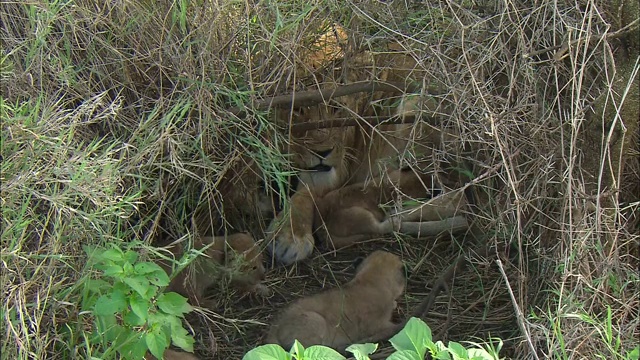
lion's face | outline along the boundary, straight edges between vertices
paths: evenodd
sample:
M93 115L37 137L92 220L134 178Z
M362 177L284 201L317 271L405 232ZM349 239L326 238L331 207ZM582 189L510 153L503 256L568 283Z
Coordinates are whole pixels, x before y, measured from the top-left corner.
M316 193L322 194L338 187L345 182L347 177L350 148L354 133L354 127L342 128L334 128L314 129L293 135L290 151L292 155L292 160L298 172L302 186L309 186ZM312 122L329 118L329 113L325 107L319 107L312 110L308 109L302 114L297 116L303 116L305 122Z

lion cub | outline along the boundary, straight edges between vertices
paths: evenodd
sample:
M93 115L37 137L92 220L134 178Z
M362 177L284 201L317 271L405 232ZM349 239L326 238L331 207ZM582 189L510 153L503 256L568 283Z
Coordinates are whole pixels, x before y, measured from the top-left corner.
M251 292L266 296L270 292L262 282L265 277L265 269L263 265L263 257L252 236L246 233L237 233L228 236L204 237L194 244L196 249L204 251L204 256L200 256L188 267L174 277L168 287L168 291L174 291L189 298L190 304L199 305L203 302L205 290L211 286L223 280L226 275L231 286L245 292ZM164 262L159 262L167 271L171 271L171 267ZM182 251L173 251L175 257L179 257Z
M398 256L384 251L375 251L359 264L354 278L344 286L297 300L286 308L271 328L266 338L266 343L276 343L288 350L297 338L305 347L312 345L325 345L342 352L349 345L389 329L395 325L391 321L393 311L397 307L396 299L402 295L405 287L405 272L403 263Z
M417 174L410 170L396 170L389 173L384 177L376 179L368 183L356 183L330 192L316 202L316 213L314 217L315 234L321 242L337 249L376 236L398 232L409 235L420 236L436 235L441 232L450 230L454 231L466 229L469 225L461 210L466 201L463 192L450 192L442 194L440 189L432 185L433 180L431 175ZM385 204L392 204L390 211L385 212L383 208Z

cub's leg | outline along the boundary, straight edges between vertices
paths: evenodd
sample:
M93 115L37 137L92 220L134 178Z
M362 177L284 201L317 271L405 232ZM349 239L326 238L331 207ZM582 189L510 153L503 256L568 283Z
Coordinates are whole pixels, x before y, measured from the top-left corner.
M267 232L271 238L272 242L267 248L272 254L276 260L283 264L288 265L306 258L312 253L314 247L313 228L314 206L313 198L310 192L306 189L301 189L293 194L289 203L290 207L289 211L282 210L271 223Z

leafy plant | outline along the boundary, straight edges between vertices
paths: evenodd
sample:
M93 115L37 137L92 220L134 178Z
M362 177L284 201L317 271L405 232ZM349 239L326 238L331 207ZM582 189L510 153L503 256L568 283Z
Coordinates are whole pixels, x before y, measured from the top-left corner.
M100 278L87 280L82 305L84 312L92 315L94 323L93 333L89 343L99 346L102 358L114 358L117 352L122 359L141 359L148 351L159 359L171 343L188 352L192 352L194 340L183 327L181 320L184 315L192 310L185 297L173 292L162 293L161 289L167 286L170 280L165 271L156 263L139 261L138 253L130 249L126 251L113 244L111 248L85 247L85 251L90 257L89 267L101 271Z
M499 359L498 354L502 346L500 339L497 346L486 349L477 344L473 344L469 349L456 342L449 342L448 346L444 345L442 341L433 342L431 330L425 322L417 318L411 318L400 332L389 340L396 351L389 356L387 360L422 360L428 352L433 359L454 360L492 360ZM310 347L306 349L296 340L290 351L286 352L280 345L274 344L262 345L251 350L244 356L242 360L261 360L265 359L278 360L289 360L293 359L302 360L334 360L345 359L345 357L329 347L316 345ZM367 343L350 345L346 350L352 353L356 360L370 360L369 356L377 350L378 344Z

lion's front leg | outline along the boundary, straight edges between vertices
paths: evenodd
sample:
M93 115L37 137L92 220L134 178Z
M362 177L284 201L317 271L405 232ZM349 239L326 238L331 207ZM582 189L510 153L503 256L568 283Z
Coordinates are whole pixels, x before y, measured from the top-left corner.
M271 244L267 247L276 260L286 265L305 259L312 253L314 246L314 240L312 231L314 212L314 205L313 198L308 189L300 189L291 198L289 204L289 209L282 210L271 223L268 230L268 235L271 240Z

